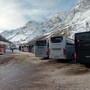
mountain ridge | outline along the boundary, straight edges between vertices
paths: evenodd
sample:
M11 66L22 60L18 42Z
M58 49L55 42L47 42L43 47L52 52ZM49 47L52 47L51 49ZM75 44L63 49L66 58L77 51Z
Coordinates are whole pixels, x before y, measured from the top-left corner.
M66 13L67 12L60 14L62 13L57 13L49 19L48 20L44 22L40 22L40 23L36 21L30 21L24 26L15 30L1 32L3 33L0 34L9 40L15 42L23 43L28 42L34 38L39 37L37 36L42 36L49 33L54 32L60 31L64 32L68 33L67 34L70 38L74 38L74 34L78 32L88 31L90 30L89 26L90 20L90 0L80 0L78 4L75 7L75 8L70 11Z

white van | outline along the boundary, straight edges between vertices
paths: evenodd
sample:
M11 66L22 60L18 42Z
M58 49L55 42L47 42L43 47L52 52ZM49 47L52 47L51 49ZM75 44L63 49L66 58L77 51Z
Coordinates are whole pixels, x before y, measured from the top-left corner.
M51 36L49 40L49 58L56 59L73 59L74 49L74 40L67 38L67 36L63 35L65 36L61 35L57 35L59 36Z

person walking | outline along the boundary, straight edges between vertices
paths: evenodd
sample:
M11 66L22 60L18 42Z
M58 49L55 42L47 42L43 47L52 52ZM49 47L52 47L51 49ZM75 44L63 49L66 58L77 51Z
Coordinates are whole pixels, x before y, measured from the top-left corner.
M10 48L10 49L12 52L13 54L14 48Z
M12 54L14 50L13 49L12 47Z

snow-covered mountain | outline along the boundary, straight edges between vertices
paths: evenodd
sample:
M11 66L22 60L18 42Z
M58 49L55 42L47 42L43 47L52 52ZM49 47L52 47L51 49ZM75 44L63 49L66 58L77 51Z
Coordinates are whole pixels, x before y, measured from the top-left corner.
M90 28L89 23L90 25L90 0L80 0L80 1L74 9L70 11L70 12L67 16L65 22L65 24L70 26L74 29L70 32L71 34L72 39L74 35L74 33L79 32L87 31L90 30L89 26Z
M90 0L80 0L79 2L74 9L73 9L67 13L58 13L53 16L48 20L44 22L29 21L24 27L19 28L15 30L7 31L2 32L1 35L5 37L11 41L19 43L23 42L27 42L33 39L34 38L41 36L45 34L51 33L52 32L56 32L58 31L66 33L70 38L74 38L74 33L79 32L86 31L90 30L89 26L90 20Z
M47 27L46 29L44 23L39 23L35 21L30 21L23 27L19 28L15 30L7 31L2 32L1 35L5 37L9 40L13 42L18 42L16 43L21 42L19 43L24 42L25 42L29 41L34 38L42 35L46 33L47 33Z
M5 37L9 40L13 42L20 43L24 43L29 41L33 39L34 38L41 36L42 36L51 32L53 28L55 30L54 28L58 27L57 26L61 27L63 22L63 21L59 15L57 13L56 15L48 20L49 21L43 22L30 21L23 27L19 28L15 30L5 31L0 34Z

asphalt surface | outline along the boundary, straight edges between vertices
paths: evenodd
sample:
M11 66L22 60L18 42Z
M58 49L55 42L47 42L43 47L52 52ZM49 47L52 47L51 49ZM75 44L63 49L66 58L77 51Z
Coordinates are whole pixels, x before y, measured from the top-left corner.
M26 84L26 82L31 80L30 74L31 76L31 74L34 70L35 66L33 64L29 63L28 64L28 60L26 61L24 61L24 58L27 57L23 52L18 52L20 51L16 50L12 53L10 50L7 50L7 53L3 55L0 55L0 90L22 90L19 88L22 88L22 85Z
M21 53L17 50L14 50L13 54L12 51L8 49L7 49L5 54L1 55L0 56L0 64L1 64L6 61L7 61L7 58L9 58L13 55L17 53Z
M26 52L21 52L17 51L17 50L12 53L9 49L6 54L2 55L0 55L0 61L4 63L1 63L0 66L0 90L90 90L90 69L85 67L84 65L78 64L72 64L67 62L67 63L58 62L55 60L49 60L51 59L44 60L44 59L42 60L34 55L34 54Z

